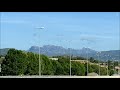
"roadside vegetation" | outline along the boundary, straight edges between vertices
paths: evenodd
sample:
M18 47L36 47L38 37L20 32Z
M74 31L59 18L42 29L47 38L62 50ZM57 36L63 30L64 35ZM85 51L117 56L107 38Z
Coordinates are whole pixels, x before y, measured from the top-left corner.
M7 54L4 58L1 56L0 55L1 69L0 75L4 76L11 75L39 75L39 54L37 54L30 52L26 52L19 50L14 49L10 49L7 53ZM53 57L58 58L58 60L52 60L48 57L44 55L40 55L41 61L41 74L44 75L70 75L70 60L69 56L55 56ZM71 74L74 75L79 76L83 76L87 75L87 63L83 64L84 63L76 62L72 61L71 64ZM90 73L94 72L98 74L99 74L99 65L97 65L99 61L97 60L93 60L95 59L91 57L89 60L92 63L96 63L94 64L90 64L89 62L88 67L89 68L88 71ZM108 64L109 71L109 75L111 75L116 71L112 69L114 68L111 61L109 61L109 66ZM100 67L100 74L103 75L107 75L107 71L106 67ZM86 60L86 58L80 57L72 57L72 60ZM117 66L117 65L116 61L114 64ZM103 63L102 61L101 63Z

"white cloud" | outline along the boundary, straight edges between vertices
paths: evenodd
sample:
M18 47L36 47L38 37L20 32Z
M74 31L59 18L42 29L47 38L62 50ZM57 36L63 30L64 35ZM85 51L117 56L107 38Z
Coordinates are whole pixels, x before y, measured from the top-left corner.
M113 38L109 36L105 36L93 35L82 35L80 38L80 40L85 41L93 42L104 39L109 39Z

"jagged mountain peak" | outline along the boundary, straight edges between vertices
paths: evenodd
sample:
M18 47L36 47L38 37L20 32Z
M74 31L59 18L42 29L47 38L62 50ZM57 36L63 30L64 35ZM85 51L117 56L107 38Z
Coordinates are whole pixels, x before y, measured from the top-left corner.
M84 47L80 49L67 48L61 47L63 46L49 45L45 45L41 47L40 46L41 51L40 49L42 55L43 54L50 56L63 55L69 55L71 51L71 54L74 56L79 56L86 57L87 52L88 53L88 57L91 57L98 58L97 55L97 51L94 50L89 48ZM112 56L110 57L116 57L116 59L120 59L119 52L117 51L120 51L120 50L113 50L115 51L111 50L113 51L103 51L102 52L100 56L102 56L100 58L104 60L105 59L107 58L103 56L107 55L106 54L106 53L110 52L108 53ZM38 53L39 52L39 47L37 46L31 46L31 48L27 51L34 52ZM108 59L110 58L109 56Z

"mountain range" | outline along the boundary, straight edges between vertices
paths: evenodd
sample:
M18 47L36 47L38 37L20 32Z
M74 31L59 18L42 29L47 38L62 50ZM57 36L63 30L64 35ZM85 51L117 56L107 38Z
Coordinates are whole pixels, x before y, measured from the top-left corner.
M76 49L70 48L65 48L61 46L49 45L45 45L41 47L40 48L40 53L48 56L52 56L63 55L69 55L71 54L73 56L77 56L86 57L84 58L88 57L88 58L92 57L96 59L105 60L111 60L115 59L113 60L119 60L120 62L120 50L116 50L104 51L99 52L95 50L93 50L89 48ZM29 52L39 53L39 46L32 46L27 50L25 51ZM0 49L0 55L6 55L8 50L11 48L3 48L5 49Z
M64 48L61 46L49 45L45 45L42 47L40 47L40 53L43 54L47 55L48 56L66 55L70 55L70 53L73 57L74 56L88 57L88 58L92 57L96 59L98 59L98 58L102 60L114 60L112 59L116 60L120 60L120 50L115 50L105 51L101 51L99 52L95 50L93 50L89 48L76 49L70 48ZM28 51L32 52L39 53L39 47L37 46L32 46Z

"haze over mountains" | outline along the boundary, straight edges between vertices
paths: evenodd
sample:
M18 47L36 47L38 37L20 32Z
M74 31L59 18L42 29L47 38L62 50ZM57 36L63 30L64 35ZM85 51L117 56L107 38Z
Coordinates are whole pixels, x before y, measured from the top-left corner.
M95 57L93 58L98 59L98 56L97 55L99 55L99 59L104 60L109 60L107 59L111 60L115 59L113 60L120 60L120 50L115 50L105 51L101 51L101 53L97 54L99 52L94 50L93 50L89 48L76 49L70 48L64 48L61 46L49 45L45 45L42 47L40 47L40 50L41 54L44 54L48 56L52 56L63 55L70 55L70 52L72 56L75 56L88 57L86 56L91 57ZM39 53L39 47L37 46L32 46L26 51L37 53ZM0 49L0 53L1 55L5 55L9 49L10 48L5 48L7 49Z

